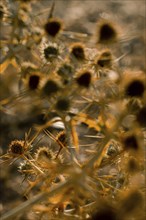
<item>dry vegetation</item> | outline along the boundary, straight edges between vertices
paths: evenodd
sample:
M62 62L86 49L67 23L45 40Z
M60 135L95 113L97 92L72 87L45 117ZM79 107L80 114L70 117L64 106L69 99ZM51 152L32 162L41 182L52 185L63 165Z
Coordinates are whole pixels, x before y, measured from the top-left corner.
M144 25L144 13L145 1L68 1L58 0L54 1L46 0L1 0L0 5L0 21L1 29L0 41L1 62L0 73L0 107L1 115L0 126L1 130L0 139L0 147L1 155L0 159L1 175L0 191L1 199L0 210L1 220L55 220L59 219L66 220L72 219L107 220L145 220L145 154L146 100L145 46Z

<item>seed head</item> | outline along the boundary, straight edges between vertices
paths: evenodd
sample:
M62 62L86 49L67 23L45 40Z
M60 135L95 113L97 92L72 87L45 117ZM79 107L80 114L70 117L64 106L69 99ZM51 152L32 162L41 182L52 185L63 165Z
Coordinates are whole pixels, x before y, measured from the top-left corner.
M145 89L144 83L140 80L138 79L134 79L136 80L131 81L127 86L125 89L125 95L131 97L142 97Z
M58 85L55 81L51 80L48 80L44 86L43 89L43 94L47 95L45 96L50 96L54 94L60 90L58 89L60 89Z
M63 49L62 45L58 45L57 43L53 42L48 42L43 39L40 46L41 57L44 63L50 63L57 59L58 59L61 54L63 50Z
M79 43L76 43L72 46L71 51L72 52L70 52L72 56L76 58L77 60L81 61L85 60L85 56L84 47L83 45Z
M110 50L107 50L103 51L100 55L97 60L97 64L98 66L103 68L104 67L111 67L112 63L112 55Z
M87 72L82 73L77 79L76 77L76 81L78 85L83 87L88 88L90 84L91 80L91 73L87 71Z
M137 151L139 149L139 145L138 140L135 134L129 134L125 135L125 136L122 141L123 142L123 146L125 150L132 150Z
M62 28L62 23L59 19L51 18L50 18L47 23L46 23L44 27L46 32L49 36L54 37L59 33Z
M47 147L39 147L39 148L36 153L35 156L35 158L36 160L42 162L40 161L52 160L54 158L54 154L52 150L51 150Z
M58 74L59 75L63 77L70 77L73 73L73 67L71 65L67 64L63 64L58 70L57 72Z
M114 25L108 21L101 21L103 22L99 22L97 32L97 36L98 38L97 43L99 43L103 44L116 42L118 37L118 33Z
M48 46L48 47L44 49L44 55L46 59L48 59L53 56L57 56L58 55L58 51L57 48L50 46Z
M99 210L94 214L93 215L91 219L92 220L108 220L106 219L111 220L116 220L117 218L116 212L113 210L113 208L106 205L105 207L101 207L100 210Z
M29 77L28 85L30 90L36 90L38 88L40 81L40 76L36 74L31 74Z
M14 156L18 156L22 155L25 151L26 149L25 142L21 140L15 140L11 142L9 146L8 153L13 155Z
M67 84L70 80L73 75L73 67L69 64L64 63L62 66L60 66L57 72L57 74L61 77L64 84Z
M60 111L67 111L69 109L70 103L68 99L66 98L62 98L58 100L56 104L56 109Z

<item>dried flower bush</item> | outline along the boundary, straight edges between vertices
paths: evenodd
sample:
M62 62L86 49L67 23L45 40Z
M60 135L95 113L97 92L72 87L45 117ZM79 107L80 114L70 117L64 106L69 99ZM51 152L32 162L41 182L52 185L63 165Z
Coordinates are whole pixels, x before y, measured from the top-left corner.
M74 29L78 28L78 20L74 20L76 25L69 23L74 14L70 14L68 20L63 21L60 17L65 3L62 1L42 1L20 0L4 1L0 2L1 46L1 76L0 87L1 97L0 101L1 115L1 186L1 204L0 208L2 220L13 219L37 220L56 219L127 220L143 220L145 216L145 188L144 184L145 164L145 138L146 116L146 76L142 60L139 66L134 67L129 48L127 53L127 43L133 41L136 45L136 40L144 44L142 34L129 35L125 33L127 28L122 29L122 22L113 22L108 13L94 13L82 18L85 22L88 17L90 21L89 28L94 22L94 33L83 33ZM120 2L110 2L109 5L114 9L119 8ZM86 1L83 7L86 13L90 2ZM76 2L67 3L76 8ZM56 6L62 3L58 11ZM94 7L98 1L93 1Z

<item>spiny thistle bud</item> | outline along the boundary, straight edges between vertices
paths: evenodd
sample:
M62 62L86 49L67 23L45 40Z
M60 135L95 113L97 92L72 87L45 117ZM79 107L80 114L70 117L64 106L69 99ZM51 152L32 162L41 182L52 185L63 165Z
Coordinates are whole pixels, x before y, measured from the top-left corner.
M54 158L54 154L52 150L51 150L47 147L39 147L39 148L36 153L35 156L35 158L36 160L42 162L40 161L48 160L52 160Z
M60 75L62 77L70 77L73 73L73 67L71 65L67 64L63 64L58 70L57 72L59 76Z
M92 220L108 220L106 219L111 220L115 220L117 219L117 215L114 209L111 207L105 204L104 205L103 203L104 207L102 207L94 214L93 215L91 219Z
M54 94L60 90L58 89L60 89L58 85L55 81L51 80L48 80L44 86L43 89L43 94L47 96L50 96Z
M46 32L49 36L54 37L59 33L62 28L62 22L58 19L54 18L50 18L47 23L46 23L44 27Z
M133 80L130 82L129 83L126 87L125 90L125 95L129 96L130 97L142 97L145 89L144 83L140 80L138 79L134 79L136 80Z
M26 149L25 142L21 140L15 140L11 142L9 146L8 153L13 155L14 156L18 156L22 155L25 151Z
M54 42L48 42L44 40L43 40L40 46L41 57L44 63L47 64L45 63L50 63L50 64L54 61L60 58L61 55L63 51L63 46L60 44L58 44Z
M112 65L112 55L110 50L107 50L103 51L100 55L97 60L97 64L98 66L103 68L104 67L111 67Z
M38 88L40 81L40 76L37 74L31 74L29 77L28 82L28 86L30 90L36 90Z
M123 138L122 143L123 141L123 146L125 150L132 150L136 151L139 150L139 143L137 138L135 134L125 134L125 136Z
M78 77L77 76L76 81L78 85L83 87L88 88L90 84L91 80L91 73L87 71L83 73Z
M107 21L102 21L98 23L97 32L97 36L98 38L97 43L99 43L103 44L116 42L118 37L118 33L116 28L115 27L111 22Z
M58 55L58 51L56 47L48 46L48 47L44 49L44 55L46 59L48 59L52 56L57 56Z
M64 84L68 84L66 83L70 82L71 78L73 75L74 70L72 66L69 64L64 63L62 66L60 66L57 72L57 74L61 77Z
M81 61L85 60L85 56L84 47L83 45L79 43L76 43L72 45L70 54L78 60Z
M56 104L56 109L60 111L67 111L69 109L70 103L68 99L66 98L62 98L58 100Z

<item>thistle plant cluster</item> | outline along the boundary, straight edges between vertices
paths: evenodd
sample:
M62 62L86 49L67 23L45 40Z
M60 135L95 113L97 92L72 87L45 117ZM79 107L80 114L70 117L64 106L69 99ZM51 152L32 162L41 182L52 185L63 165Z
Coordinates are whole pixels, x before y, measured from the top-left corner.
M6 121L11 119L12 138L7 134L0 140L7 145L1 148L1 170L3 180L6 167L17 166L21 188L20 202L14 203L15 198L9 202L16 205L5 207L2 203L1 220L12 219L36 219L40 220L53 219L60 219L123 220L144 220L144 202L145 188L144 184L145 140L146 114L146 76L144 70L122 68L119 62L126 54L116 57L113 51L120 46L123 39L119 25L108 19L98 19L95 26L95 33L91 35L66 30L64 20L55 15L55 2L48 1L50 8L46 10L49 15L43 21L39 19L41 13L36 15L33 10L39 1L23 0L15 1L2 0L0 4L1 44L1 96L0 103L3 127L5 134L7 130Z

